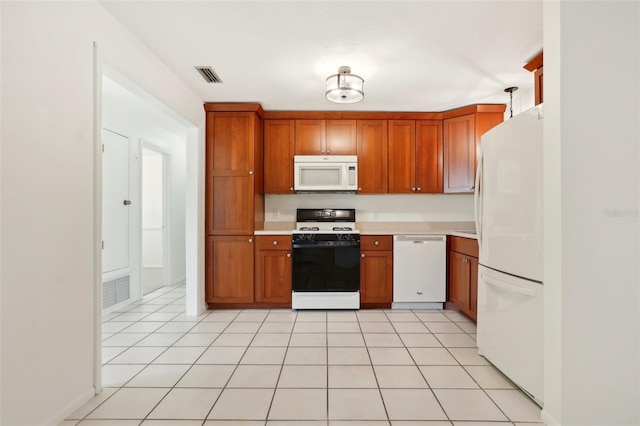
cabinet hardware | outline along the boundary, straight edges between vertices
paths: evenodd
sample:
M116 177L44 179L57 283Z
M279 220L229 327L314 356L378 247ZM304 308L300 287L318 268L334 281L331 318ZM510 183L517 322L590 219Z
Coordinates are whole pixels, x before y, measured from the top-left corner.
M250 243L254 242L253 241L253 238L249 238L248 241Z
M289 190L292 191L295 189L292 187L290 187Z
M416 292L418 296L419 295L423 295L423 293L421 292Z
M361 257L364 258L365 256L364 252L363 254L362 252Z
M247 173L249 173L249 175L253 175L255 173L251 170Z
M291 257L291 253L287 253L287 257L290 258Z
M274 245L278 245L278 241L273 241L273 245L276 246Z
M415 189L417 188L413 187L410 189L414 192L417 190Z
M362 191L362 188L360 187L359 186L358 191Z
M417 191L421 191L421 187L417 187Z
M375 246L379 246L380 242L379 244L379 241L376 240L374 243Z
M126 198L123 202L124 205L126 206L131 205L132 201L131 203L131 200L126 200Z

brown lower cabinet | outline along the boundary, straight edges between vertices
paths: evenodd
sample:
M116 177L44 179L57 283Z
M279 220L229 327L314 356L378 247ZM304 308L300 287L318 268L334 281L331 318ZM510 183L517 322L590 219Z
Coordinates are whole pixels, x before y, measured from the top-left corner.
M206 241L205 294L207 304L235 304L252 303L254 299L254 265L253 260L254 244L252 236L208 236Z
M282 304L289 308L291 307L292 284L292 243L290 235L260 235L255 237L255 299L256 303Z
M477 293L478 271L478 247L477 240L473 239L453 236L449 238L450 246L448 256L449 271L448 294L448 304L453 306L476 322L477 316Z
M391 306L393 294L393 237L390 235L368 235L361 237L360 243L361 247L360 282L360 300L362 308L387 308Z

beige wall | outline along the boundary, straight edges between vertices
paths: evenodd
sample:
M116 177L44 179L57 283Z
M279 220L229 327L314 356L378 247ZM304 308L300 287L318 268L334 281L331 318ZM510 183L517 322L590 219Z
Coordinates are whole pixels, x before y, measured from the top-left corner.
M1 221L1 412L0 423L4 425L54 425L92 396L94 379L94 322L95 314L94 283L99 266L96 261L99 234L94 235L94 219L99 217L94 180L95 165L94 114L94 66L93 43L97 42L99 63L107 63L197 127L204 128L202 101L96 2L1 2L2 150L0 175L2 212Z

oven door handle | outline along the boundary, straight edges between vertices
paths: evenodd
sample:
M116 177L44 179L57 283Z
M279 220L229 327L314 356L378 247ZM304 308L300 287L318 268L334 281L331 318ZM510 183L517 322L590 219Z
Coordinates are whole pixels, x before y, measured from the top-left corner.
M312 249L335 248L359 248L360 244L356 242L356 243L345 245L333 245L311 244L299 244L293 243L292 246L293 249Z

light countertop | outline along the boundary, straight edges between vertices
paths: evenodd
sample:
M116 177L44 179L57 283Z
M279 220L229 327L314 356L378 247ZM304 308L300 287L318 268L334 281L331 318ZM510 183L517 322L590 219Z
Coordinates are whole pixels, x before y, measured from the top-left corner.
M421 235L438 234L453 235L468 238L477 239L475 232L475 224L472 222L357 222L356 227L360 232L361 235L384 235L417 234ZM262 229L256 229L254 235L290 235L295 228L295 223L291 222L264 222Z

